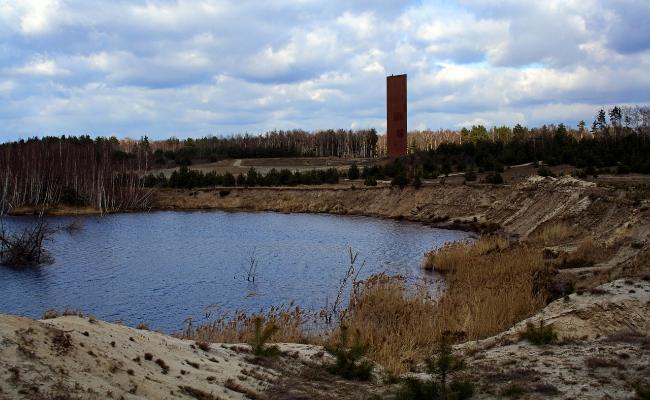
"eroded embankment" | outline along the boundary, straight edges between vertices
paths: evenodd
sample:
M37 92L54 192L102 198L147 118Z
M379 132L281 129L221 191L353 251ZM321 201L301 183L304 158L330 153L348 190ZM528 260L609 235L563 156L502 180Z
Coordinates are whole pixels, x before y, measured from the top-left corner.
M566 221L573 224L572 228L590 233L600 240L612 240L625 236L638 238L650 232L646 222L650 214L648 210L648 200L638 201L629 200L626 190L597 186L592 183L568 177L558 179L550 178L532 177L527 180L512 186L473 185L427 185L418 189L410 187L401 189L386 187L365 188L242 188L184 190L162 189L156 195L155 208L164 209L206 209L325 213L361 215L413 220L445 227L463 227L476 230L491 230L498 227L508 234L524 238L541 225L561 221Z

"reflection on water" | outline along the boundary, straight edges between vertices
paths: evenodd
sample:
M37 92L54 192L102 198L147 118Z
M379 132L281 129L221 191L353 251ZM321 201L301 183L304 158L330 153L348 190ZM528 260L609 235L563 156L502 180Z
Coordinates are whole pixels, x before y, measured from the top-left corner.
M81 219L83 230L74 233L58 232L48 246L55 259L54 264L22 270L0 268L0 312L39 318L46 309L78 308L103 320L120 320L130 325L146 322L153 328L169 332L179 330L187 316L200 322L206 306L214 304L227 310L241 309L254 312L276 305L294 303L305 309L319 310L328 298L332 300L349 263L349 246L359 253L357 265L364 263L360 279L379 272L402 275L413 281L425 277L419 266L423 253L446 242L464 239L467 233L436 229L415 223L360 217L321 215L210 211L206 212L163 212L113 215L102 218L86 217ZM29 218L7 218L5 225L12 230L29 223ZM255 282L249 282L246 278L251 255L258 263ZM50 217L52 226L62 226L73 220L68 217Z

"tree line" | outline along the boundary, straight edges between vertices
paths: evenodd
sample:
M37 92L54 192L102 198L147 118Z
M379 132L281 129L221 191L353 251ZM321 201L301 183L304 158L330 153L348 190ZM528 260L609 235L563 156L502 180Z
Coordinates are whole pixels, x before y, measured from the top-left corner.
M499 173L503 171L504 166L531 163L542 163L550 165L568 164L595 174L600 170L622 174L632 172L650 174L650 107L614 107L607 111L603 109L598 111L589 131L585 122L581 121L576 128L569 128L562 124L529 129L518 124L514 128L504 127L495 127L489 130L480 125L462 129L454 140L440 143L437 147L423 151L415 149L408 156L393 161L380 172L387 176L403 174L408 177L420 177L429 178L456 172L474 173L488 171Z
M163 173L157 175L149 174L143 178L143 186L150 187L190 188L219 186L232 187L281 186L335 184L339 183L339 173L334 167L324 170L296 171L271 169L267 174L262 174L253 168L249 169L246 174L241 173L236 176L229 172L220 174L213 171L205 173L199 170L193 170L184 165L177 170L173 171L168 179Z
M73 206L92 206L102 211L115 211L130 209L147 208L150 198L150 191L144 188L140 175L142 169L137 156L123 154L116 139L99 138L93 139L88 136L74 137L63 136L24 140L0 144L0 214L16 207L29 206L46 208L52 205L65 204Z
M237 135L229 137L216 137L210 136L202 138L181 140L174 138L161 141L154 141L148 144L152 150L153 161L158 165L164 165L171 162L177 165L188 165L197 160L204 161L215 161L228 158L299 157L334 157L367 158L374 157L377 153L377 148L378 135L374 129L366 130L327 130L312 132L301 130L279 131L273 131L260 135Z

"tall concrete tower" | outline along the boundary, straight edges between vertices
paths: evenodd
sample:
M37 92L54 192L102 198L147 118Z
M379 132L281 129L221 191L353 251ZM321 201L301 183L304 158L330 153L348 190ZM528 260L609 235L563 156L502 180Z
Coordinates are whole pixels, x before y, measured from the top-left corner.
M387 78L387 138L388 156L393 157L403 156L407 154L407 74L401 75L392 75Z

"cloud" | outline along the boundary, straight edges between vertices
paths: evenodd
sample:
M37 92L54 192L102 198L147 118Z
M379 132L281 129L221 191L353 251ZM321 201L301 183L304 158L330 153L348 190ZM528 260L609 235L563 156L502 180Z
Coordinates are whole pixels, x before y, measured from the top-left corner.
M39 134L108 134L157 137L262 132L271 129L303 128L307 129L365 127L385 128L385 75L401 73L409 74L409 123L411 127L452 128L472 123L499 124L576 123L607 104L650 103L650 30L648 1L638 0L471 0L431 2L398 1L280 0L272 2L229 2L214 0L115 0L107 3L93 0L0 0L0 95L3 105L0 115L0 140Z
M15 73L20 74L38 76L44 76L53 77L59 75L64 75L68 74L68 71L57 66L54 60L47 59L38 59L34 59L23 66L14 69Z

